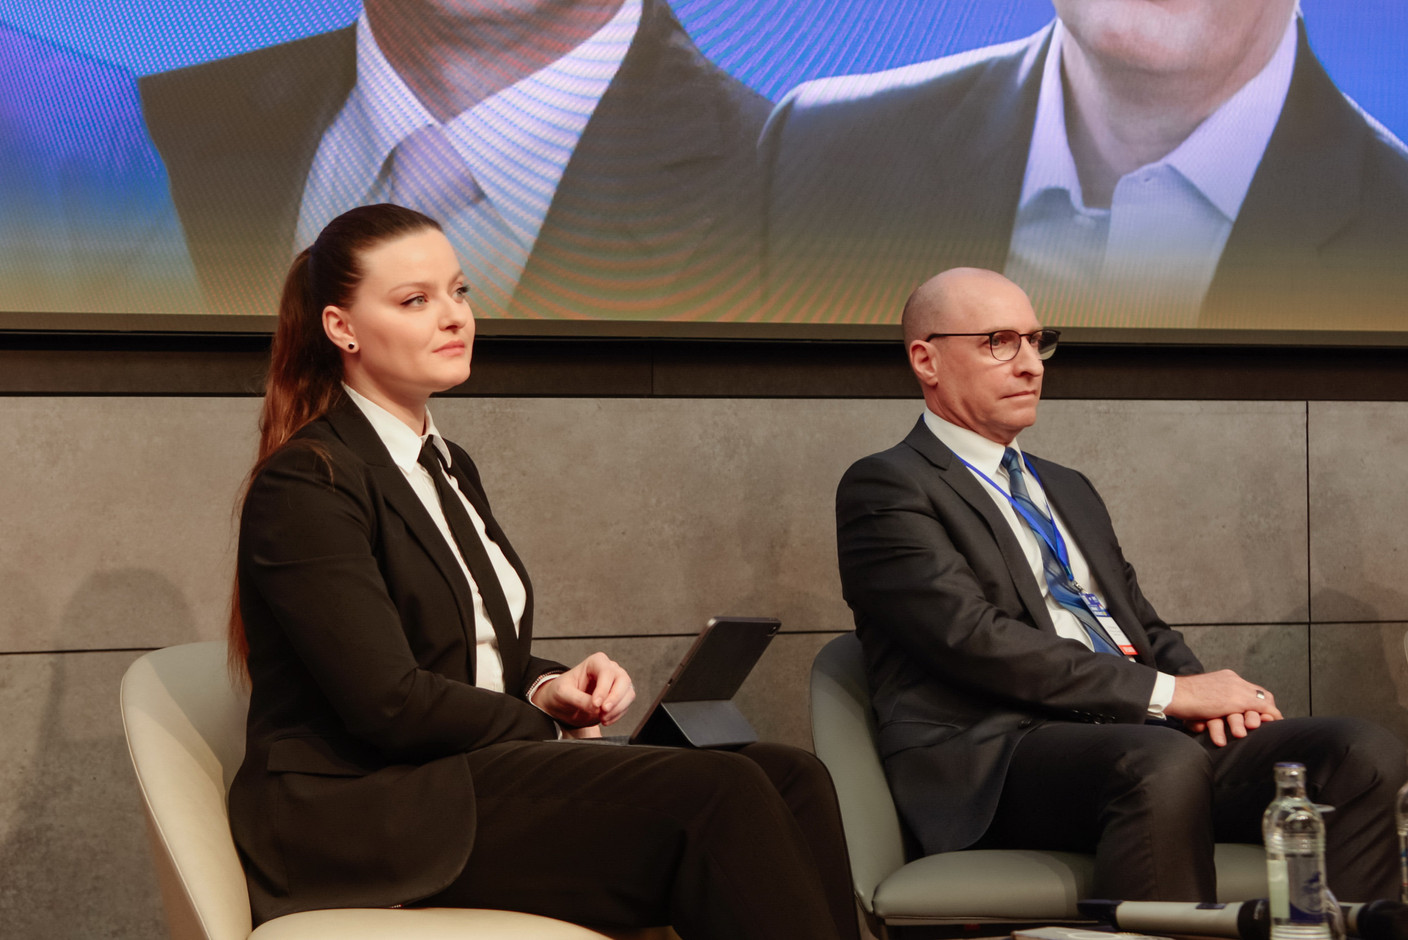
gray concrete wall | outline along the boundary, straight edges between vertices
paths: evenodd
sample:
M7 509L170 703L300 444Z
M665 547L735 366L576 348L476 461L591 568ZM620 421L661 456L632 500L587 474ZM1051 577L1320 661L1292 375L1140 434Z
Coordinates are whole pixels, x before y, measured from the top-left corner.
M116 706L119 676L144 649L221 636L231 570L234 502L252 455L258 401L246 398L0 397L0 449L9 459L0 482L0 913L6 937L157 938L162 920ZM570 662L600 647L627 665L648 700L708 616L726 613L777 616L785 629L741 694L741 705L765 737L807 745L805 678L814 651L851 623L837 586L831 508L835 482L851 460L900 440L919 413L915 402L885 400L567 399L446 399L434 408L440 427L476 455L495 508L536 579L538 651ZM1181 627L1209 667L1231 666L1273 687L1287 714L1354 714L1372 717L1408 737L1408 595L1398 574L1408 554L1408 496L1395 471L1408 463L1408 403L1050 401L1024 443L1030 450L1083 469L1104 495L1143 587L1167 621Z

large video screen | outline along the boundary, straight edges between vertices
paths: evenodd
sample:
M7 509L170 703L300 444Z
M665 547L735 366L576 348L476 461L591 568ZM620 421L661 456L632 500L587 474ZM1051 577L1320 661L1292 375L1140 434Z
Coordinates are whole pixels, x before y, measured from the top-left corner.
M268 329L288 263L335 214L362 203L397 201L437 217L460 253L478 315L501 332L577 335L597 329L668 335L681 324L714 323L711 335L832 336L897 323L905 296L930 275L961 264L1000 270L1025 288L1045 324L1177 338L1408 333L1408 4L1396 0L541 0L0 0L0 328Z

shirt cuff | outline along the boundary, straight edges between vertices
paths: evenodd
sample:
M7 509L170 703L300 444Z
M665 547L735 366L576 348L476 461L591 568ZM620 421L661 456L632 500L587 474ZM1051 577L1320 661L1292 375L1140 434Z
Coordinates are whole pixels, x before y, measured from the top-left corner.
M548 713L536 705L533 701L534 694L545 684L563 674L562 672L549 672L539 676L530 686L527 691L525 697L528 703L546 715ZM549 715L551 720L552 718L558 741L563 738L563 726Z
M550 672L540 675L530 686L525 694L525 699L529 704L533 704L533 697L538 690L548 682L564 674L560 672Z
M1147 709L1149 717L1158 718L1163 718L1165 714L1165 709L1171 702L1174 695L1176 681L1174 676L1158 671Z

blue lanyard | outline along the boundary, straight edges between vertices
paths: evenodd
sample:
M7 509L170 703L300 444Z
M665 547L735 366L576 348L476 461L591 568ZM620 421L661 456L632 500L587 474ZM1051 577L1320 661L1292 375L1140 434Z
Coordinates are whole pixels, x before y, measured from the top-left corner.
M1006 490L965 459L955 454L970 470L1007 499L1014 510L1026 520L1031 528L1051 549L1061 564L1069 583L1076 584L1069 560L1069 554L1063 537L1048 507L1048 519L1037 519ZM1024 453L1022 455L1023 463L1044 492L1044 485ZM1054 534L1054 543L1046 534L1047 525Z

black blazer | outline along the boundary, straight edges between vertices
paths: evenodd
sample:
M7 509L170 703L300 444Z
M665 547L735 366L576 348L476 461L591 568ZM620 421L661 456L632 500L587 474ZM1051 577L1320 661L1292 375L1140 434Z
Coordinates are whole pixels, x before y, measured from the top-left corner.
M771 115L762 143L767 206L766 262L774 315L799 320L844 316L863 322L896 322L908 293L924 279L953 266L1005 269L1032 135L1042 72L1052 27L1027 39L872 76L844 76L808 83L788 94ZM1408 154L1401 143L1340 93L1311 51L1301 22L1295 69L1286 102L1235 223L1205 299L1199 325L1213 327L1400 329L1408 318Z
M446 887L462 870L474 841L476 800L464 753L495 742L554 738L553 723L523 698L535 678L563 666L531 656L532 596L527 573L493 517L469 455L450 444L456 479L530 592L517 644L502 651L507 695L476 688L474 611L469 585L439 530L359 409L346 399L273 456L253 481L243 507L238 550L240 601L250 648L251 695L246 753L228 797L232 830L247 873L255 922L306 909L391 906L425 897Z
M1103 502L1084 475L1032 456L1048 498L1067 525L1105 595L1107 606L1138 651L1137 662L1096 652L1057 634L1021 546L996 506L967 469L920 421L902 444L858 461L844 474L836 496L838 553L843 593L852 610L865 655L885 769L899 811L927 854L974 844L990 823L1013 750L1026 731L1044 721L1143 722L1157 669L1176 675L1202 672L1201 665L1176 632L1161 621L1140 590L1132 567L1125 561Z
M703 57L663 0L644 0L637 36L570 159L508 311L480 309L489 316L620 319L743 316L756 298L761 190L754 149L770 104ZM215 313L272 312L288 266L305 182L321 139L355 84L355 29L349 28L142 79L141 89L148 125L170 172L173 194L204 289Z

